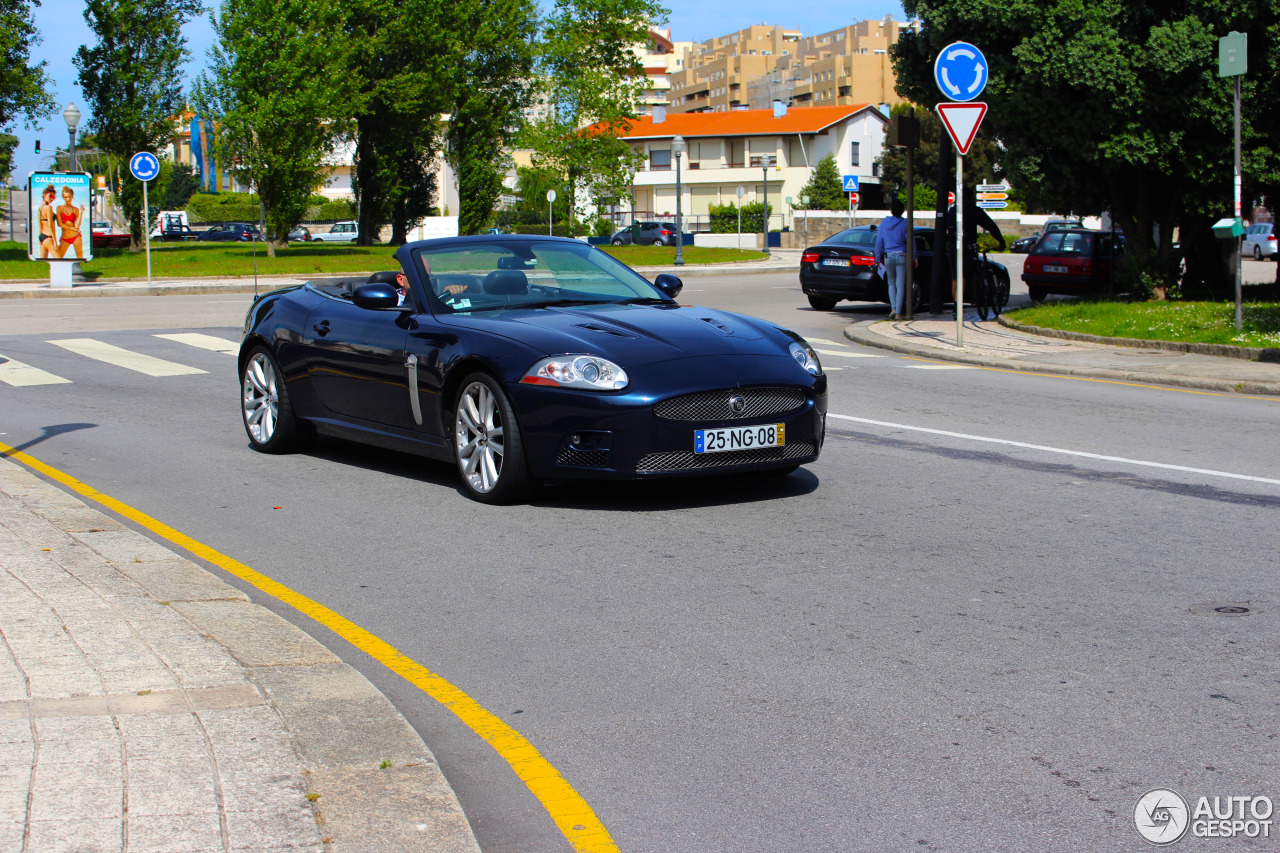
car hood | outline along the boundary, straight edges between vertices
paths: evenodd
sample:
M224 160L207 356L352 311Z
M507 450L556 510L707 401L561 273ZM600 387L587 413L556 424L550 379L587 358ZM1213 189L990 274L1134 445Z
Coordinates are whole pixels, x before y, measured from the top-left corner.
M672 304L650 305L603 304L580 307L558 307L479 312L468 315L451 315L440 319L445 325L481 330L515 340L551 355L566 353L590 353L614 359L624 366L651 363L692 356L750 354L759 355L787 355L788 338L763 320L703 307Z

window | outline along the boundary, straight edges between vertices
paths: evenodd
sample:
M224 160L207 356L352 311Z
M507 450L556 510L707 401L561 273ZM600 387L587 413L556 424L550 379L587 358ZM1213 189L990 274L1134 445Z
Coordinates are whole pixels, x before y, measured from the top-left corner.
M654 170L669 170L671 167L671 151L668 149L654 149L650 151L650 168Z
M851 142L851 159L850 161L852 166L860 166L860 143L855 141L856 142Z

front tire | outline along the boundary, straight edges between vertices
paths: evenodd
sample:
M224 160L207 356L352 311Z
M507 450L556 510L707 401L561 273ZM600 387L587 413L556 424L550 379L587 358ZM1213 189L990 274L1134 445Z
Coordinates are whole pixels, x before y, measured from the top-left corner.
M301 445L304 435L295 416L287 386L277 361L267 348L260 346L254 348L246 361L242 377L242 417L252 448L261 452L275 454L290 452Z
M611 245L616 246L620 246L624 245L624 241L620 239L616 239L611 242Z
M466 377L455 400L452 420L455 457L465 490L471 498L480 502L493 504L514 502L527 494L532 486L519 429L511 402L499 383L488 374L476 372Z

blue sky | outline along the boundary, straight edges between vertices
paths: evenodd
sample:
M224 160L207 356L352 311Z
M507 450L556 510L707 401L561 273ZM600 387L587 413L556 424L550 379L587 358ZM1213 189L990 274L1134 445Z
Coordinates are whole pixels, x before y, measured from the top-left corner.
M33 50L33 60L44 60L53 83L50 90L59 104L55 114L42 121L40 131L20 127L15 131L21 140L15 159L14 178L21 185L29 171L51 168L53 149L65 146L69 137L60 113L68 102L75 102L84 115L81 121L82 131L90 113L77 83L72 58L80 45L92 41L92 35L83 18L83 0L44 0L36 10L36 24L44 38ZM780 25L801 30L806 35L820 33L865 19L878 19L889 13L901 21L905 17L900 0L816 0L794 8L783 18L776 2L745 0L723 6L695 0L676 0L670 4L670 25L674 40L702 41L755 24ZM187 24L186 33L192 56L187 68L187 84L204 65L207 51L215 38L207 17ZM39 139L46 154L38 156L33 153L35 139Z

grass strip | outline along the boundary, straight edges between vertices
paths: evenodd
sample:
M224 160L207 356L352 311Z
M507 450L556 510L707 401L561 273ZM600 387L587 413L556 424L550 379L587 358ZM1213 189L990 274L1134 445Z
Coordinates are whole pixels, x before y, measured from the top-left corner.
M274 258L268 257L261 243L256 246L257 274L262 275L319 276L399 268L392 256L396 247L385 245L362 247L346 244L296 243L278 250ZM242 243L189 243L153 243L151 254L152 278L209 278L250 276L254 274L254 245ZM144 252L132 253L125 249L98 249L93 260L81 263L81 271L88 280L146 279L146 257ZM25 243L0 241L0 280L47 279L48 269L44 262L27 260ZM675 247L625 246L603 248L623 262L635 266L658 266L673 264ZM755 251L699 247L685 247L684 258L689 265L733 262L763 258L763 253Z
M1246 303L1243 307L1243 331L1235 330L1234 303L1195 301L1158 301L1137 303L1062 300L1010 311L1008 317L1019 323L1098 336L1256 347L1280 347L1280 303L1272 302Z

